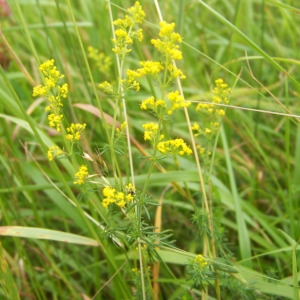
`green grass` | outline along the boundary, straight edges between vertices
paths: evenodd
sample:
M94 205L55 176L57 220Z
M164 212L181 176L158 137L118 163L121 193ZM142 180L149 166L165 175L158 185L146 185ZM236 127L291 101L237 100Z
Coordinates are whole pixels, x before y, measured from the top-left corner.
M126 70L140 68L139 61L159 59L159 54L149 41L158 38L159 14L154 1L140 1L146 14L143 24L144 41L135 42L120 75L112 41L113 35L109 10L111 6L113 19L122 18L135 1L79 1L9 0L11 15L1 16L0 63L9 60L9 66L1 68L0 85L0 183L1 239L0 298L19 299L299 299L299 270L300 157L299 97L300 93L299 66L300 7L297 1L202 1L198 0L160 1L161 14L165 21L177 23L175 29L184 38L181 47L183 59L177 63L187 78L173 83L173 90L180 82L186 100L192 101L192 106L178 112L161 127L167 138L182 138L191 147L199 141L189 134L188 122L204 124L206 116L195 110L198 103L211 102L215 79L222 78L232 90L221 129L210 143L214 159L196 158L192 155L178 158L179 168L172 156L158 157L155 165L149 158L154 155L149 142L144 140L142 123L157 121L153 114L140 109L140 102L154 94L159 95L160 87L149 77L140 81L141 91L127 91L124 101L119 103L98 89L97 85L106 80L116 84ZM69 93L63 108L64 117L68 122L88 124L74 155L49 162L46 151L53 145L67 145L60 134L48 127L45 98L32 96L33 87L44 83L38 65L52 58L69 86ZM122 187L130 181L135 183L140 203L124 215L120 209L108 210L102 206L102 188L108 184ZM89 45L111 58L113 64L103 73L88 56ZM199 253L208 261L209 268L191 273L204 278L202 291L188 275L190 269L198 267L193 261ZM84 188L74 184L74 175L82 163L87 165L91 176ZM123 120L126 107L129 136L116 141L112 128ZM154 234L154 227L158 227L162 235ZM85 160L83 153L88 154L93 160Z

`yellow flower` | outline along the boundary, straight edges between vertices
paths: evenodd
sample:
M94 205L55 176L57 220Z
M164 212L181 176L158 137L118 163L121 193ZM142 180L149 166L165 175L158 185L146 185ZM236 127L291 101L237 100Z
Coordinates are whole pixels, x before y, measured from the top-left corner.
M115 194L116 190L110 186L108 186L104 188L102 192L103 196L105 197L102 201L102 205L105 207L109 206L110 204L115 202Z
M231 89L227 87L229 86L222 80L224 79L219 79L215 80L215 87L212 91L212 92L215 96L213 98L213 102L218 103L228 103L228 97L231 93Z
M205 148L200 146L199 144L197 147L199 151L200 156L201 155L204 155L206 149Z
M175 91L168 94L167 94L166 98L169 99L169 105L167 105L166 101L162 99L156 99L152 96L142 101L140 108L143 110L152 110L158 117L162 117L166 114L170 115L177 110L178 110L184 107L188 107L191 103L189 101L185 101L183 97L179 94L179 91Z
M56 86L57 83L59 79L64 78L64 75L61 75L54 64L54 59L50 59L52 60L49 60L40 65L39 70L42 71L43 75L45 76L45 80L47 83L47 81L49 82L47 86L52 87Z
M138 72L134 70L127 69L126 72L127 77L127 81L130 83L134 82L136 78L139 78L140 76L139 72Z
M64 75L61 75L54 64L54 58L41 64L39 68L42 72L44 76L45 85L39 85L33 88L33 96L46 96L50 104L44 109L49 112L48 119L50 127L54 127L58 131L60 131L63 115L61 109L63 106L62 99L67 98L68 90L68 84L66 83L60 85L59 82L60 79L64 78Z
M48 151L47 153L47 157L49 161L52 161L55 157L60 155L64 153L63 152L58 146L51 146Z
M129 44L130 46L133 42L133 41L124 29L118 29L115 31L116 39L113 39L113 43L115 44L115 47L112 49L115 53L123 56L132 51L128 47Z
M133 87L138 86L138 89L134 88L137 90L139 90L139 83L136 82L136 79L146 75L151 75L157 77L160 72L161 71L162 71L164 67L163 66L160 62L148 61L141 61L140 64L143 67L136 70L132 70L128 69L126 72L127 78L127 82L130 84L128 85L132 84L135 86Z
M130 183L126 185L125 188L127 193L133 195L136 193L136 189L135 188L132 184L133 183Z
M164 69L163 65L159 62L151 61L141 61L140 64L143 67L140 69L138 69L138 73L142 75L151 74L151 75L155 75L157 74Z
M191 126L191 130L195 132L193 134L196 138L200 133L201 135L200 125L198 123L194 122L193 126Z
M39 85L33 88L33 95L34 97L39 96L45 96L47 93L47 89L46 87L42 85Z
M132 50L128 47L133 43L133 38L137 38L141 42L143 38L143 34L142 30L137 28L138 24L142 23L145 16L145 13L142 8L138 0L134 5L134 6L126 10L130 13L124 17L126 18L113 21L114 26L119 27L115 30L115 34L116 38L112 40L115 46L112 50L119 55L124 56Z
M152 123L145 123L147 124L143 124L142 126L144 129L145 130L144 134L144 138L145 142L147 140L153 141L157 134L158 128L158 124Z
M184 99L179 93L179 91L175 91L168 94L167 97L170 101L171 105L170 109L168 111L169 116L171 114L175 111L179 109L184 107L188 107L191 103L184 100Z
M179 45L182 41L181 37L178 33L174 32L175 25L174 23L170 23L170 24L164 21L159 24L161 28L159 34L160 39L152 39L151 42L158 50L160 52L166 56L169 61L173 60L171 59L177 60L181 60L182 58L182 54L180 50L178 50L179 46Z
M140 106L140 107L142 110L153 109L155 106L155 98L152 96L148 98L144 100L143 100Z
M67 128L68 135L67 133L66 138L67 139L73 142L78 141L80 140L81 136L81 134L84 130L86 126L85 122L84 124L76 123L75 125L73 122L69 128Z
M176 138L178 139L172 139L165 141L159 142L157 146L157 149L163 154L171 153L174 157L175 156L179 154L181 156L186 155L184 154L188 155L192 154L192 151L181 138Z
M185 79L186 77L181 70L176 67L171 63L167 65L167 70L168 68L170 79L168 80L172 80L178 77L181 79Z
M137 1L136 1L133 7L127 9L130 15L130 18L132 18L132 23L135 24L142 23L144 18L145 18L145 13L142 8L139 2Z
M101 73L106 74L109 70L112 63L112 61L110 57L105 55L103 52L98 52L100 51L96 49L91 46L89 46L87 50L88 50L88 56L93 62Z
M57 115L53 113L49 115L48 116L49 126L55 128L56 128L57 131L60 132L62 123L63 115L64 114Z
M115 201L116 205L117 205L122 208L124 207L126 203L124 199L125 197L124 193L122 192L117 192L115 195Z
M118 191L114 188L110 186L105 187L102 192L104 198L102 202L103 207L107 207L111 204L114 203L121 208L125 207L126 204L133 201L134 197L135 189L131 183L127 184L125 188L127 193L126 196L123 191Z
M208 266L208 263L204 257L200 254L196 256L195 261L196 262L198 263L201 269L205 267L207 264Z
M220 128L220 122L225 115L225 109L219 108L218 104L228 104L228 97L231 92L231 90L226 83L224 83L223 79L216 79L215 82L215 86L211 93L213 93L212 104L200 103L196 106L196 111L201 111L207 114L210 121L206 126L205 130L198 130L198 134L207 135L212 135L216 133Z
M127 122L125 121L121 123L121 127L120 125L122 131L125 131L127 127Z
M45 72L53 68L54 64L54 59L50 59L52 60L48 60L40 65L39 70L42 70L40 71Z
M191 128L193 130L198 131L200 128L199 124L195 122Z
M217 110L216 109L216 113L220 115L218 116L222 116L221 117L225 115L225 110L221 109Z
M205 134L209 134L213 131L211 129L207 128L205 128Z
M112 198L114 197L116 190L110 186L108 186L104 188L102 192L105 197Z
M114 94L114 91L112 86L109 82L105 81L103 82L98 85L99 89L103 91L104 93L109 95Z
M128 194L125 196L125 200L128 202L132 202L134 200L134 196L130 194Z
M222 99L218 96L214 96L212 102L215 103L222 103Z
M144 38L143 31L142 29L139 29L137 30L135 35L138 41L141 42L143 39Z
M126 72L126 74L127 78L122 80L122 82L124 90L127 89L133 89L137 91L139 91L140 87L139 83L135 80L135 79L139 77L139 74L134 70L127 69Z
M86 165L81 165L78 171L78 172L75 173L75 175L76 181L75 179L74 184L76 184L80 185L84 184L85 181L88 176L88 169Z
M50 78L45 78L45 82L48 89L50 90L54 88L56 84L55 79L56 78L52 77Z
M56 87L58 88L58 96L62 98L66 98L68 93L68 84L66 83L61 86ZM61 105L62 107L62 104Z

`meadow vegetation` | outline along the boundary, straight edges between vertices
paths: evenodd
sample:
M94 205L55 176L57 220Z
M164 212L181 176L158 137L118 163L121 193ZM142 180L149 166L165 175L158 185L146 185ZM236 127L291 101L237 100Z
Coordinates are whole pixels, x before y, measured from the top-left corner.
M300 90L299 67L300 5L295 1L263 0L233 1L193 0L141 1L9 0L0 2L1 25L0 30L0 182L1 238L0 299L270 299L300 299L299 290L300 176Z

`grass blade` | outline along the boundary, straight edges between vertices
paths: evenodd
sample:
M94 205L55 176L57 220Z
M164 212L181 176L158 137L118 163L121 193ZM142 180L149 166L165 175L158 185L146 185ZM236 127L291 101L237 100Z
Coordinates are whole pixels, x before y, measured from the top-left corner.
M57 241L82 245L91 246L97 247L99 244L96 240L86 237L70 233L55 230L39 228L32 227L12 226L2 226L0 229L0 235L3 236L21 237L25 238L42 239Z
M230 184L232 194L234 199L236 219L237 223L238 232L238 236L240 251L241 258L244 259L251 257L251 247L250 242L249 235L245 221L243 217L243 211L241 205L235 180L235 177L231 161L230 154L230 150L228 147L227 139L223 128L221 128L220 134L222 141L224 149L225 156ZM252 264L247 262L246 265L250 267Z

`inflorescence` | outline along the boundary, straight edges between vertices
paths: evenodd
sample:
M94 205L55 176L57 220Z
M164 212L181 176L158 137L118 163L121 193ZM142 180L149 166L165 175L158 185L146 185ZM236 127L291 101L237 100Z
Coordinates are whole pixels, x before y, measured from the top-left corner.
M67 98L68 94L68 83L59 83L64 77L57 69L54 63L54 58L41 64L39 68L44 77L44 83L33 88L33 96L39 96L46 97L48 101L48 104L45 109L48 113L48 118L49 126L56 129L56 131L61 133L66 141L70 143L69 150L70 148L70 154L63 151L59 146L55 145L51 146L48 150L47 155L48 160L52 161L55 157L59 157L63 155L72 155L72 148L73 144L79 141L86 126L86 124L75 123L71 123L71 125L65 129L63 122L64 117L63 110L63 100ZM82 166L76 174L74 184L83 184L85 179L87 176L87 166Z

